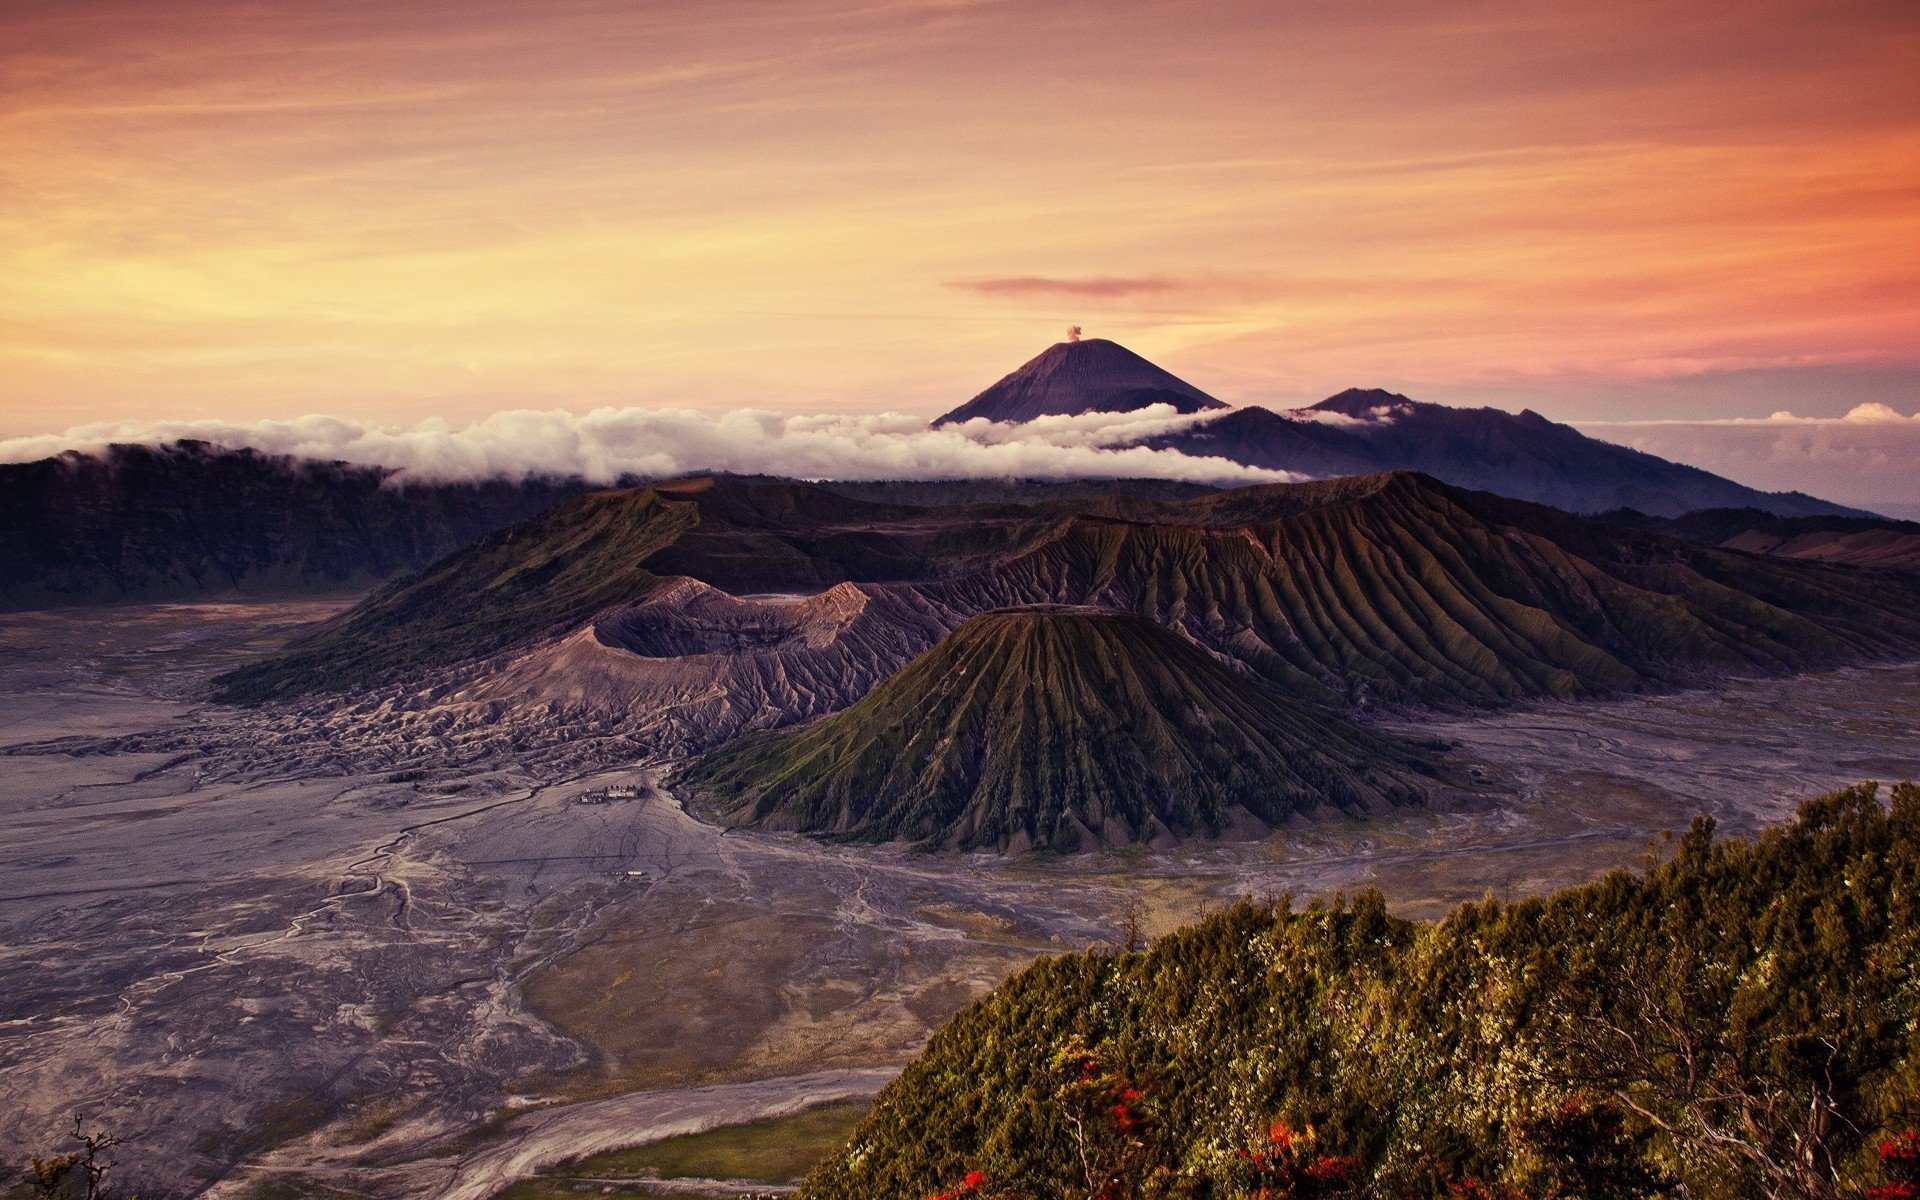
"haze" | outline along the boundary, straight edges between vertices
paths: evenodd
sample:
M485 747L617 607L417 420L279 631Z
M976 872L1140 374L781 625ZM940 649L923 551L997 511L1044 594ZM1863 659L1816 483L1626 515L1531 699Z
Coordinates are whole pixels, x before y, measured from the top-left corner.
M1909 4L1217 4L1195 17L1148 3L851 2L255 5L201 0L131 4L26 0L0 15L5 117L0 127L0 434L39 434L94 420L282 419L317 411L362 421L473 420L503 408L627 405L932 414L966 397L1080 320L1234 402L1301 403L1350 385L1378 385L1449 403L1528 404L1563 420L1839 416L1865 402L1914 411L1920 229L1920 14Z

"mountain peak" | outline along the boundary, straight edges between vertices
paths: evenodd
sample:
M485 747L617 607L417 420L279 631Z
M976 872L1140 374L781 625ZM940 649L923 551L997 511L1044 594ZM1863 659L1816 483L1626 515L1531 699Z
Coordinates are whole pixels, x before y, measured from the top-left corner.
M1422 758L1337 716L1308 709L1268 685L1230 668L1179 635L1136 614L1068 605L1043 605L977 614L848 709L793 731L740 741L709 755L678 778L692 794L734 823L800 830L855 840L901 839L928 847L1078 850L1113 844L1259 831L1329 807L1357 812L1421 799L1427 789Z
M1113 341L1096 338L1056 343L960 407L936 419L935 426L977 418L1003 422L1024 422L1041 416L1133 411L1155 404L1169 404L1184 414L1228 406Z
M1406 396L1379 388L1349 388L1311 406L1305 411L1338 413L1347 416L1364 418L1384 409L1403 407L1410 409L1417 403Z

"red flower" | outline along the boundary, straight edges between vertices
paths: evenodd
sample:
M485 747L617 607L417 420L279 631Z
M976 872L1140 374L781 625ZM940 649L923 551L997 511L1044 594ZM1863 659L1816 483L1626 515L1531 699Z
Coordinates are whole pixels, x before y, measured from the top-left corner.
M1320 1183L1345 1183L1358 1165L1357 1160L1348 1157L1320 1156L1305 1169L1308 1178Z
M1879 1185L1868 1188L1865 1194L1866 1200L1920 1200L1920 1187L1908 1182L1897 1182Z
M1882 1166L1888 1169L1920 1167L1920 1132L1908 1131L1880 1144L1879 1156Z
M1291 1145L1298 1136L1295 1131L1283 1121L1277 1120L1270 1125L1268 1132L1270 1141L1276 1146L1283 1147Z
M929 1195L926 1200L963 1200L967 1194L979 1192L987 1182L987 1177L983 1171L975 1169L967 1172L961 1183L954 1188Z

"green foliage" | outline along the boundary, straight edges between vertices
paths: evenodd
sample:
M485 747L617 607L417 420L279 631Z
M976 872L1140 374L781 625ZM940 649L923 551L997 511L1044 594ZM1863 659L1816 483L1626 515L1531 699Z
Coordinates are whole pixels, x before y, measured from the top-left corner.
M1251 1153L1271 1155L1273 1124L1312 1134L1312 1157L1353 1161L1355 1195L1403 1200L1452 1196L1584 1200L1683 1195L1699 1200L1844 1197L1901 1181L1875 1146L1920 1124L1920 788L1903 783L1884 807L1869 784L1806 805L1797 821L1749 843L1718 841L1703 822L1644 876L1624 873L1522 904L1470 903L1434 925L1394 919L1374 892L1304 910L1241 903L1138 952L1073 954L1041 961L953 1020L876 1103L868 1123L804 1185L805 1200L916 1200L972 1170L1022 1183L1030 1200L1089 1195L1068 1108L1058 1099L1057 1056L1092 1055L1117 1079L1144 1081L1156 1131L1120 1197L1310 1195L1247 1176Z
M865 1101L830 1102L782 1116L683 1135L637 1147L603 1153L546 1169L541 1175L516 1183L500 1194L499 1200L543 1200L547 1197L573 1195L592 1184L641 1179L718 1179L784 1185L795 1181L842 1144L867 1110Z
M1168 630L1129 614L1021 609L976 617L850 708L803 729L741 742L713 753L680 779L730 817L868 840L897 839L962 848L1024 846L1071 851L1109 840L1219 833L1242 808L1270 824L1324 805L1355 810L1419 796L1414 755L1331 714L1317 713L1230 669Z

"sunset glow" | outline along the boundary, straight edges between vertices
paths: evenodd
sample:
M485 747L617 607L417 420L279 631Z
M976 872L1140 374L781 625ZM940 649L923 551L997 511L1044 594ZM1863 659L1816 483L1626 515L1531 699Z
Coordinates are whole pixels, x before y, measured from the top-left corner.
M1294 403L1363 383L1456 403L1528 404L1561 418L1837 416L1866 401L1913 412L1920 369L1920 11L1910 4L1150 4L871 0L677 4L62 2L23 0L0 15L0 361L1 435L41 433L96 419L289 417L317 410L365 420L472 419L501 408L624 405L933 413L960 401L1077 323L1125 342L1226 400Z

